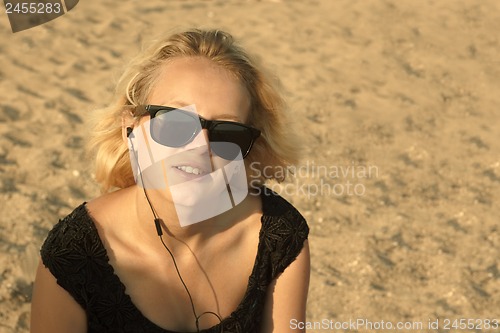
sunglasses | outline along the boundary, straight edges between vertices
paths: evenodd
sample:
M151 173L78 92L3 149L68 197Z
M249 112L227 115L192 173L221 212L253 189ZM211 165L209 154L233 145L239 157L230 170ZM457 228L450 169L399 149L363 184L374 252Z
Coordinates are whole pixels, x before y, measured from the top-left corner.
M144 114L149 113L151 118L150 125L150 131L152 139L159 144L170 147L182 147L192 142L197 135L205 128L208 132L208 136L211 151L220 157L227 160L234 160L241 152L243 159L248 155L255 141L261 134L260 130L238 122L213 120L208 120L193 112L167 106L147 105L136 107L145 110Z

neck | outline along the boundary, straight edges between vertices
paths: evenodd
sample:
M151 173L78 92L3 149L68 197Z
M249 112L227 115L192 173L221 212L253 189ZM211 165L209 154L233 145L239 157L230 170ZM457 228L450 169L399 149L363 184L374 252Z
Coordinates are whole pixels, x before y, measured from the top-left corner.
M144 232L153 237L157 237L156 227L154 222L155 216L152 210L161 221L161 226L164 234L179 241L195 244L202 242L223 231L231 227L236 223L242 220L247 216L252 213L260 211L260 202L255 207L255 200L260 198L249 195L238 205L220 214L196 223L185 226L181 226L177 210L175 205L163 191L153 190L145 190L136 185L135 190L137 218ZM151 209L148 199L151 204ZM195 209L200 209L200 206Z

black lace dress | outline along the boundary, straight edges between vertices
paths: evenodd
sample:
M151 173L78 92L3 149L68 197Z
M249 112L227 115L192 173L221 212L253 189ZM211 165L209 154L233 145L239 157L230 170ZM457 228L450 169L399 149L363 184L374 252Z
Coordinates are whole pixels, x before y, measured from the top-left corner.
M88 324L88 332L173 333L156 325L145 317L133 303L119 277L115 274L93 221L89 215L86 206L82 204L66 217L57 223L50 232L41 249L42 261L55 277L59 285L69 292L86 312ZM300 252L307 237L309 229L305 220L293 206L280 196L265 188L261 193L263 214L257 255L244 297L236 309L219 324L203 331L214 333L221 332L221 325L224 332L240 332L244 333L259 332L267 287L277 275L284 271L295 259Z

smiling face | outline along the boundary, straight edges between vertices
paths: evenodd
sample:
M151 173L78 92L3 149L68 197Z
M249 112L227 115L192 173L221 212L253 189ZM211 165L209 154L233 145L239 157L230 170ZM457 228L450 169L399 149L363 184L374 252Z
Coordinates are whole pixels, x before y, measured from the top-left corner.
M138 155L143 155L139 160L143 175L148 174L143 185L147 188L166 189L166 196L169 201L182 202L187 206L195 204L197 195L227 192L226 187L227 181L232 190L243 187L241 181L246 179L245 172L236 171L244 167L242 159L233 161L224 159L211 152L206 128L202 130L198 116L208 120L214 120L246 123L249 116L251 101L247 90L237 77L227 70L204 58L176 58L170 61L161 68L161 72L148 101L150 105L167 106L185 110L192 115L193 124L198 127L198 135L183 147L171 147L160 144L151 139L151 123L165 130L168 119L177 117L177 124L182 124L178 119L182 117L186 118L186 114L178 111L169 111L152 119L148 116L141 118L139 125L143 134L134 136L140 141L145 143L136 145L139 149ZM170 133L175 133L173 130L180 130L181 125L176 125ZM148 165L152 165L149 174L146 169ZM176 186L190 183L188 186ZM150 162L144 163L144 158Z

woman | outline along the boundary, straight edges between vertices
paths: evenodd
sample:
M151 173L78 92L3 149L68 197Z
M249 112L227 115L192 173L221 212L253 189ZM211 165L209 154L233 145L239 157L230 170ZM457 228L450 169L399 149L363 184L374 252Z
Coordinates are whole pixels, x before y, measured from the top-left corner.
M269 78L226 32L193 30L173 35L156 43L133 60L118 83L116 103L100 112L92 144L96 151L96 177L106 194L80 206L53 228L43 246L32 299L31 332L290 332L290 320L304 321L309 275L308 226L298 211L281 197L262 186L254 186L264 181L261 170L265 167L283 168L296 161L297 143L284 118L282 101Z

